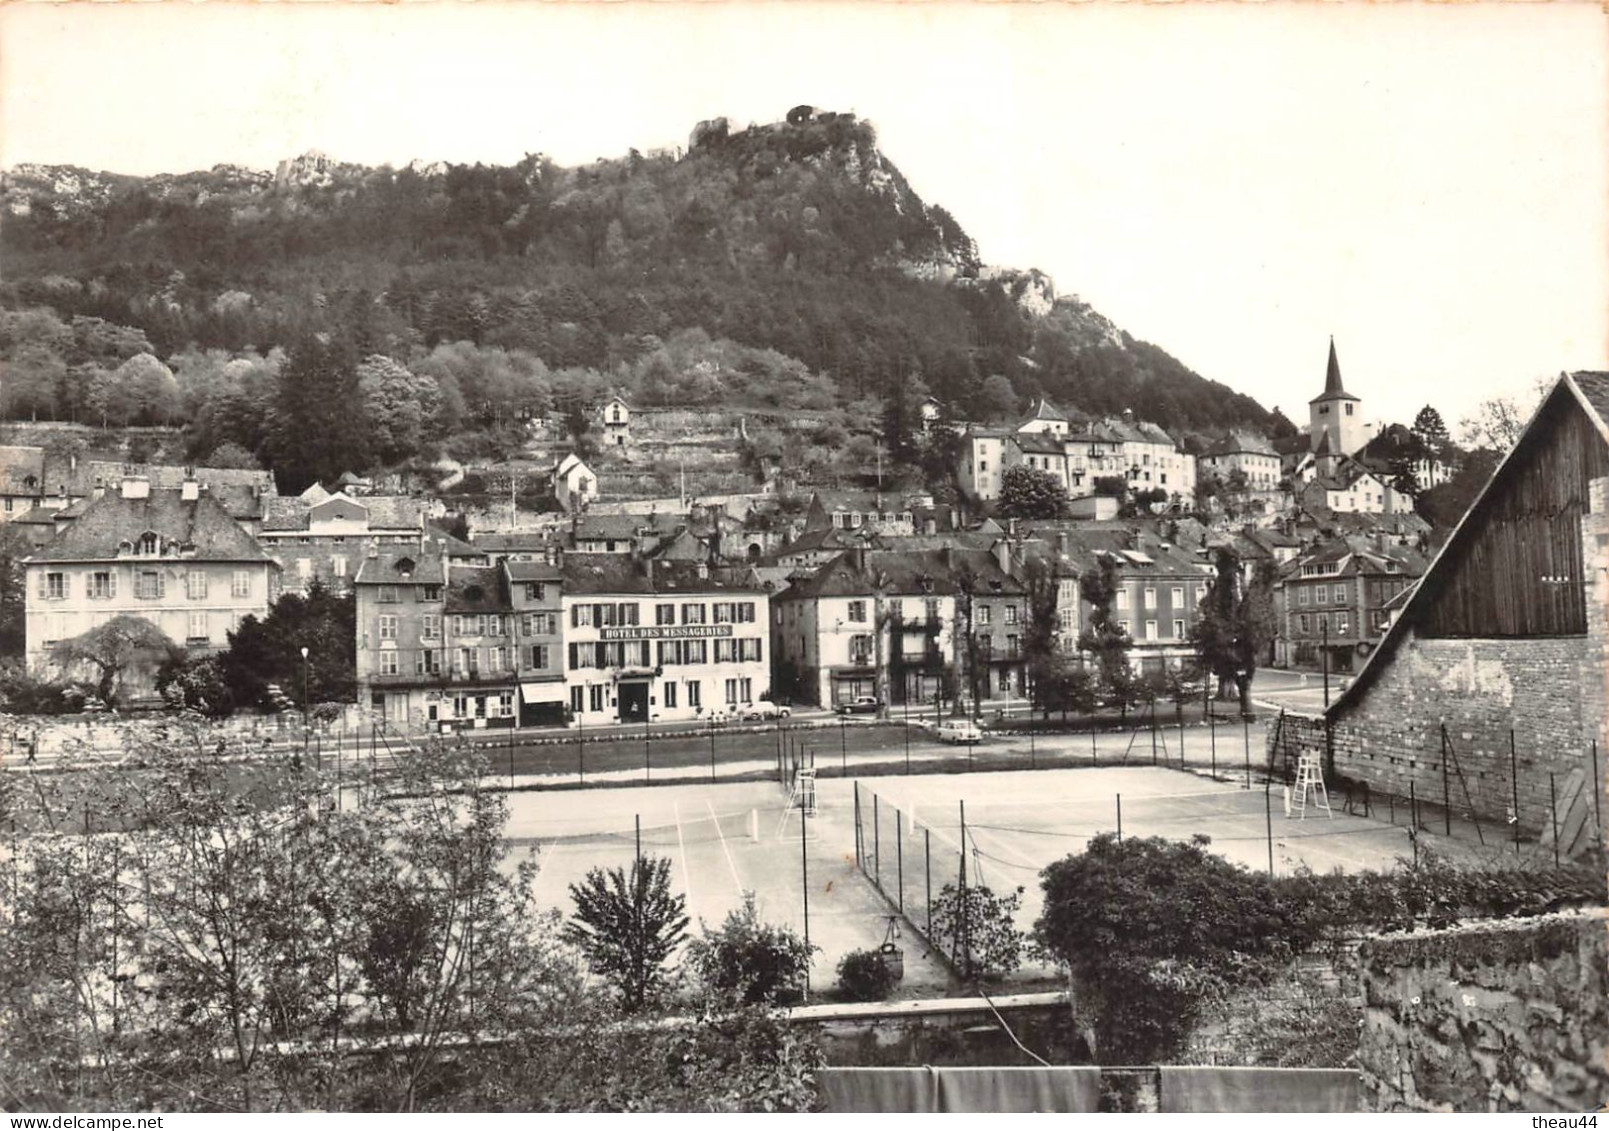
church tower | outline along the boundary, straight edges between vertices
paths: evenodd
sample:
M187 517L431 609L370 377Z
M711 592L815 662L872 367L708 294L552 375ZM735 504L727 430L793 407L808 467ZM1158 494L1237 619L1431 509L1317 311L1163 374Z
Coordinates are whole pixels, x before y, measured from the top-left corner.
M1343 389L1333 336L1330 344L1324 393L1310 401L1310 447L1316 454L1322 446L1335 455L1353 455L1365 445L1368 438L1360 410L1361 400Z

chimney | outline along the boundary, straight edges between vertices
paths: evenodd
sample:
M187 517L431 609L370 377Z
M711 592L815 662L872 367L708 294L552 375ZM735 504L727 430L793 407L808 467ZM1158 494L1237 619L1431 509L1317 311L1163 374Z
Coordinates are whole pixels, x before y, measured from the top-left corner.
M447 540L444 538L437 538L436 543L441 559L444 586L450 579L450 557L447 550Z
M654 592L655 572L655 563L652 557L644 559L645 574L650 592Z
M129 476L123 479L121 485L121 494L124 499L146 499L150 497L150 481L142 477Z
M709 576L709 568L707 562L701 560L696 565L697 575L700 580L707 580Z
M198 500L200 491L200 484L192 477L187 476L181 484L181 500L187 502L194 502Z
M849 550L850 565L856 573L862 574L866 573L865 549L863 545L857 545Z
M1056 537L1057 550L1059 555L1065 555L1068 550L1068 536L1066 531L1058 531Z
M954 554L954 549L950 546L943 546L940 551L940 559L942 564L947 571L953 571L955 567Z
M554 544L550 541L544 542L544 559L547 565L552 566L556 564L556 552Z
M1015 517L1009 517L1007 525L1007 531L1008 537L1014 539L1018 537L1018 519Z

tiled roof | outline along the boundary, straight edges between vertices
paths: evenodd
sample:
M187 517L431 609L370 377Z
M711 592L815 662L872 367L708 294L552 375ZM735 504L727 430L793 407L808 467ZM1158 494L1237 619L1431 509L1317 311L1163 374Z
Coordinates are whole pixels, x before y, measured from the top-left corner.
M16 496L39 496L44 494L45 472L44 448L40 447L24 446L0 446L0 494Z
M450 613L472 613L508 611L512 606L501 569L494 567L454 567L451 572L443 611Z
M985 551L965 550L932 550L915 552L895 551L866 551L862 565L854 553L847 553L826 564L812 577L794 579L784 599L808 599L833 596L872 595L880 577L886 579L886 593L891 596L915 596L953 594L958 591L958 582L967 571L975 578L980 592L1024 593L1022 584L1002 571L992 554Z
M1046 432L1015 433L1011 441L1026 454L1062 456L1065 452L1064 440Z
M193 478L210 489L230 486L256 488L263 494L277 495L277 488L271 471L243 469L199 467L188 468L178 465L148 464L79 459L75 468L70 460L49 459L46 468L46 493L53 495L64 493L75 496L88 496L97 486L115 492L125 477L139 477L149 481L153 490L179 488L187 478Z
M370 530L420 530L426 508L425 500L404 496L341 496L366 511ZM314 503L291 497L275 497L265 500L263 527L264 531L295 531L308 529L311 510L335 496L329 496Z
M381 550L363 559L353 579L353 584L395 584L405 582L417 584L443 584L445 580L441 557L433 551L422 553L417 549L391 548Z
M751 569L707 569L707 576L700 577L696 563L672 562L653 562L651 576L646 564L627 554L566 553L562 564L563 586L566 595L585 594L638 594L729 591L760 592L760 586Z
M152 489L148 498L127 499L115 491L87 503L81 515L63 529L55 540L33 557L42 561L93 561L117 559L122 542L136 543L145 532L157 533L164 548L172 545L174 552L196 560L257 562L270 560L255 539L232 518L218 501L205 492L192 502L181 499L179 491Z
M513 581L562 581L563 571L561 566L541 561L508 561L504 563L509 578Z
M1581 371L1569 375L1580 390L1583 397L1594 410L1602 421L1609 422L1609 372Z

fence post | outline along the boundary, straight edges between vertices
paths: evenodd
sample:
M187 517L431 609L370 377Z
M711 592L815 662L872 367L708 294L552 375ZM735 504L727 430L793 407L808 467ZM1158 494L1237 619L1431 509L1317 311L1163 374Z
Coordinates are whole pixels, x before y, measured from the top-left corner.
M900 810L895 809L896 823L896 849L898 894L897 903L899 911L903 914L903 839Z
M1444 806L1444 831L1447 836L1451 836L1450 775L1448 761L1448 749L1449 741L1445 724L1441 724L1441 763L1443 782Z
M1268 863L1269 875L1273 876L1275 870L1272 831L1271 800L1271 775L1269 780L1265 780L1265 817Z
M1555 779L1555 774L1550 771L1549 776L1551 821L1554 859L1556 868L1560 867L1559 840L1557 802Z
M1593 792L1596 819L1601 836L1602 825L1602 816L1601 803L1602 797L1599 780L1598 742L1595 738L1592 743Z
M925 909L926 933L930 943L932 938L931 915L931 831L924 826L924 866L925 888Z
M1244 788L1248 790L1251 788L1251 767L1249 733L1249 715L1242 711L1244 753L1245 757L1245 781Z
M960 824L960 881L959 892L961 955L960 966L963 978L967 977L970 967L969 910L967 887L967 837L964 799L959 802Z
M807 839L807 826L808 812L802 798L799 807L801 822L801 887L803 902L803 911L805 954L805 994L809 993L809 972L811 948L810 944L809 890Z
M874 839L874 870L875 884L881 893L882 890L880 871L880 812L878 795L874 792L873 797Z
M859 785L858 780L853 783L853 807L855 830L855 843L856 865L864 875L863 826L859 793Z
M1121 844L1122 838L1122 822L1121 799L1121 793L1116 793L1116 814L1117 824L1116 828L1117 840Z
M1517 756L1514 731L1511 726L1509 738L1511 767L1511 786L1513 805L1514 845L1516 854L1520 853L1520 807L1517 783Z
M1151 742L1153 759L1153 765L1157 764L1158 758L1157 739L1158 733L1156 715L1156 702L1153 696L1149 705Z

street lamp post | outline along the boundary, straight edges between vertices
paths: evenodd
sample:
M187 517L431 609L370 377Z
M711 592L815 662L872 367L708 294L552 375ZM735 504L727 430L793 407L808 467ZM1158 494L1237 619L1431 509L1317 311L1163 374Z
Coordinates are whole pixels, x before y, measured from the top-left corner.
M309 648L305 645L300 648L300 653L303 660L303 680L304 756L306 752L311 738L309 689L310 683L310 671Z
M1328 634L1328 621L1327 616L1321 616L1321 658L1323 677L1324 699L1324 707L1327 712L1330 704L1329 683Z

